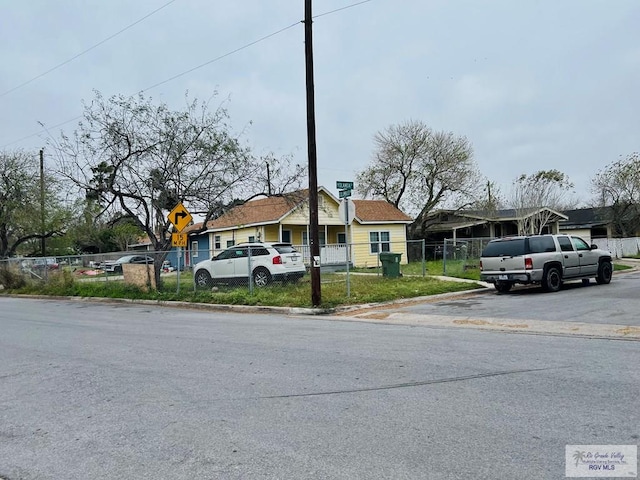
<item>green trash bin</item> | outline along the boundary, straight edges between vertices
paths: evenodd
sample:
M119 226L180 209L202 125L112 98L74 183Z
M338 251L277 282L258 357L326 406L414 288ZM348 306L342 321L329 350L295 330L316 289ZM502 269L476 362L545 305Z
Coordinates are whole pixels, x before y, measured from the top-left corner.
M382 265L382 271L383 277L395 278L399 278L401 276L400 269L401 253L381 252L379 255L380 261Z

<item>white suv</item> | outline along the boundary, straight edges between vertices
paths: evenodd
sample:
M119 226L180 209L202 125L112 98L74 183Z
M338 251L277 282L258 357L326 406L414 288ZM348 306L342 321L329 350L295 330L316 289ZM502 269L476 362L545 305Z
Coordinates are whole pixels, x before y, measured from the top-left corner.
M296 281L303 277L307 270L302 259L302 255L289 244L285 243L240 243L223 251L219 254L210 259L197 263L194 268L194 278L197 286L204 287L210 286L214 283L247 283L249 279L249 270L254 284L258 287L263 287L274 281Z

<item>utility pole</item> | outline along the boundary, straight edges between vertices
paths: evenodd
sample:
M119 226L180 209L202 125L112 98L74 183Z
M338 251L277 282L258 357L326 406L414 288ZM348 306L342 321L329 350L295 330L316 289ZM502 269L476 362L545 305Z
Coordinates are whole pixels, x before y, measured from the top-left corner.
M312 30L312 0L305 0L305 54L306 76L307 122L308 152L309 186L310 231L311 275L311 300L314 307L321 306L320 259L318 213L317 159L316 147L314 90Z
M44 149L41 149L39 153L40 159L40 186L41 220L41 255L44 257L46 254L45 224L45 199L44 176Z
M271 183L270 169L270 166L268 162L266 162L267 180L267 189L269 198L272 194Z

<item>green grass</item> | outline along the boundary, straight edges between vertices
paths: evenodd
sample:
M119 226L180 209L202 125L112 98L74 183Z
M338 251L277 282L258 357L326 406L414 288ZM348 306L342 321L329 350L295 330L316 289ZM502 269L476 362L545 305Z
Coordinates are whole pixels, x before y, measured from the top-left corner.
M177 277L165 277L161 290L148 292L115 279L100 279L80 280L66 274L50 278L48 283L28 282L25 287L4 290L5 293L31 294L65 296L113 298L140 299L162 301L178 301L219 304L262 306L311 307L311 283L308 275L296 284L287 284L275 283L265 288L255 288L252 295L246 285L235 288L219 285L216 290L205 289L194 291L191 273L183 272L180 279L180 289L178 293ZM346 296L346 274L322 274L321 279L322 308L331 308L343 305L351 305L380 302L468 290L478 288L478 284L438 280L430 278L407 276L400 278L387 278L375 275L350 275L350 297Z
M614 269L614 271L628 270L629 269L633 268L633 267L626 265L613 263Z
M471 259L466 261L460 260L448 260L446 264L446 276L474 280L480 280L479 259ZM423 268L426 268L426 275L443 276L443 264L442 260L427 261L424 267L422 262L412 262L408 264L400 264L400 272L405 276L423 276ZM382 274L381 266L370 268L356 268L351 271L365 273L377 273Z
M47 282L30 281L17 283L15 288L5 288L2 293L31 294L61 296L142 299L160 301L178 301L217 304L294 307L311 307L311 286L309 274L296 284L285 284L275 283L265 288L255 288L252 295L246 285L235 288L220 285L217 290L201 289L194 291L193 278L190 272L182 272L180 276L180 288L178 292L177 275L163 277L163 286L157 291L146 292L115 278L95 277L84 279L75 278L71 272L64 271L59 275L52 275ZM384 278L379 269L355 269L350 277L350 298L346 294L346 275L342 273L321 274L321 295L323 308L381 302L476 289L478 284L452 281L442 281L428 276L422 278L422 264L418 262L401 266L402 278ZM464 269L464 263L460 262L447 262L447 275L479 281L479 268ZM442 275L442 262L431 262L426 265L428 275ZM618 263L613 265L616 271L632 268ZM369 273L362 276L356 273Z

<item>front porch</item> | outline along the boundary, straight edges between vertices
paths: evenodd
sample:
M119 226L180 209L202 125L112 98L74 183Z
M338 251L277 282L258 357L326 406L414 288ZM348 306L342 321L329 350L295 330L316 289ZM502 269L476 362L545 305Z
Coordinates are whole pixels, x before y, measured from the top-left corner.
M346 266L347 262L347 244L321 244L320 249L320 262L321 266ZM302 253L305 265L310 266L311 264L311 260L310 245L294 245L293 246L298 252ZM353 250L351 244L349 247L349 264L353 267Z

